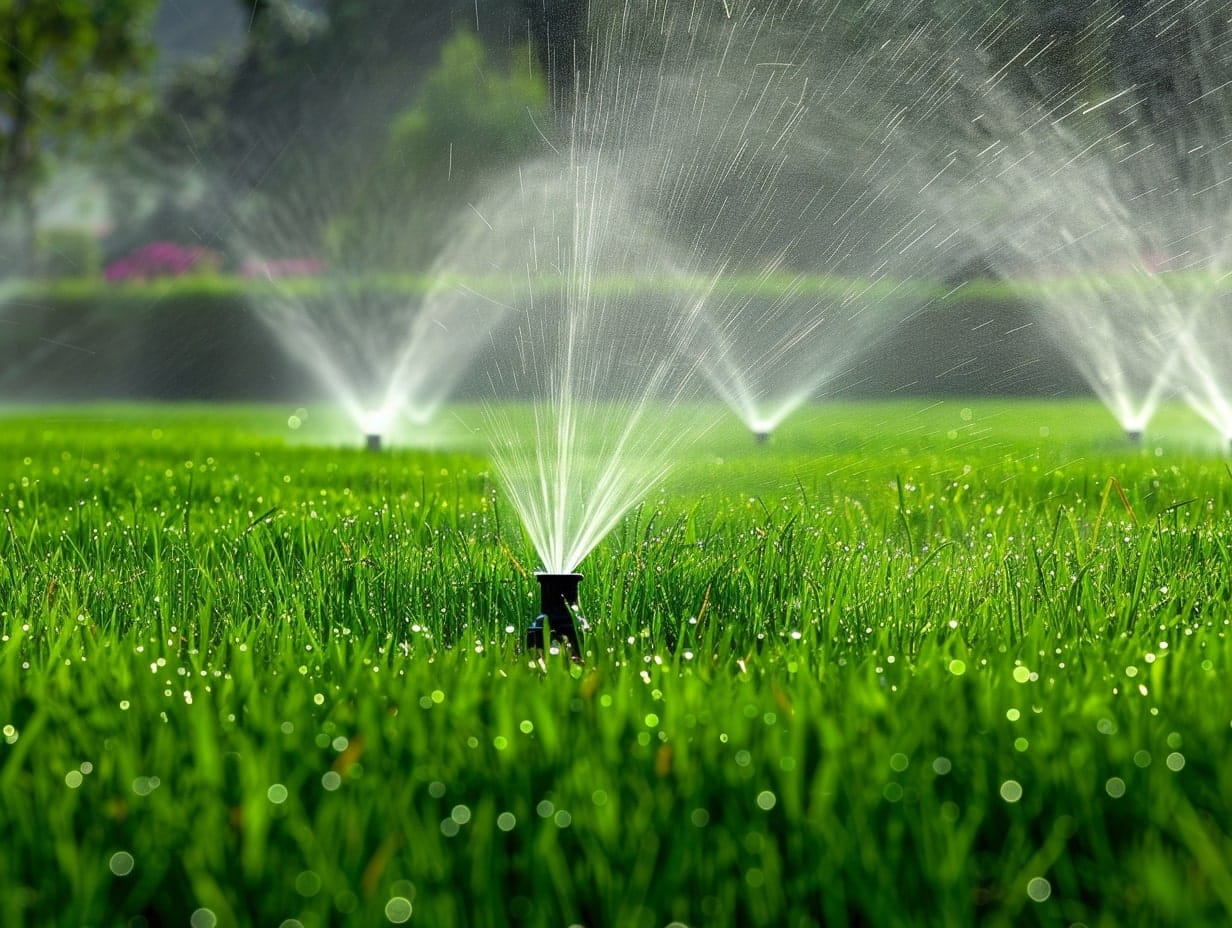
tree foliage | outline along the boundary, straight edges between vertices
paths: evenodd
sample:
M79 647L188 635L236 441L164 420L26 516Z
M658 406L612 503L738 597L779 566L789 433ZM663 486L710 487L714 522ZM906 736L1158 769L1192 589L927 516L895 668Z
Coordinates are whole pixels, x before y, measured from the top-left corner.
M33 233L33 194L46 173L48 159L55 153L72 153L79 145L118 141L147 109L150 101L149 89L143 78L153 57L149 25L157 0L0 0L0 208L17 209L26 227L27 245Z
M333 227L333 246L354 261L364 254L379 261L392 259L418 268L430 260L455 211L465 208L468 196L494 172L511 168L537 147L547 145L552 128L547 84L528 45L514 48L503 61L493 61L480 39L468 29L459 29L441 48L438 64L424 76L413 104L392 122L383 156L366 174L353 206ZM381 241L380 248L373 244L374 233Z

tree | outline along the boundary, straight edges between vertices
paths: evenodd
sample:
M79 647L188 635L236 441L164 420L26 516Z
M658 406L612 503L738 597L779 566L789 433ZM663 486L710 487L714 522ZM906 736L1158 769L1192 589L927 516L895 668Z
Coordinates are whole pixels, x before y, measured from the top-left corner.
M333 224L332 243L351 263L379 264L391 261L402 267L424 268L439 248L452 218L465 204L475 189L496 174L513 167L530 154L551 144L544 140L553 133L547 85L529 46L514 47L504 61L495 60L474 33L463 27L441 46L438 63L421 81L413 104L391 123L383 156L365 171L353 206Z
M54 153L70 154L81 143L113 142L121 138L147 109L151 95L144 79L153 56L149 25L157 0L108 0L107 4L87 0L0 0L0 207L6 215L15 212L22 227L22 264L30 256L35 230L34 195L47 170L48 160Z

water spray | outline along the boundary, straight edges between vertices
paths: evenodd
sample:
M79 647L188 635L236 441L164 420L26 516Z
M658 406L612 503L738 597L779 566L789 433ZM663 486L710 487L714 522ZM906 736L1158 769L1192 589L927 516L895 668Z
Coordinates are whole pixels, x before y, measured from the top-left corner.
M568 648L573 659L580 661L582 653L581 633L588 630L587 624L577 611L578 597L578 587L583 578L581 573L566 573L560 574L536 572L535 576L541 587L540 614L535 618L527 632L526 642L528 650L544 652L554 644Z

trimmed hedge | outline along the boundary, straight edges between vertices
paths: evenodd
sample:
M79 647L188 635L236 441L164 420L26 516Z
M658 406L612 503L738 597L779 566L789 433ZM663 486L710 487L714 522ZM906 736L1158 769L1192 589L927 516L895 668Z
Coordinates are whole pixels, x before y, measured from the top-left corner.
M61 280L18 287L0 305L0 400L120 398L269 401L298 400L321 393L310 372L288 355L250 303L263 284L242 278L213 275L118 285L89 280ZM901 325L893 326L865 361L830 388L833 393L867 396L903 393L928 395L947 394L1055 395L1087 392L1082 382L1026 306L1014 299L1010 286L994 281L979 281L935 299ZM409 295L426 292L432 281L408 275L356 282ZM459 384L459 396L482 395L486 379L480 370ZM323 285L316 279L286 282L312 296Z

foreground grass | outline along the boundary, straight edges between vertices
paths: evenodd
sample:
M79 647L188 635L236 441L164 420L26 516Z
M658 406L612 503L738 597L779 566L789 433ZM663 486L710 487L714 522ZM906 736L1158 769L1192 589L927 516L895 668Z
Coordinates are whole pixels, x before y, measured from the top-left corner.
M801 414L761 449L735 430L712 437L586 561L582 603L594 627L587 666L531 665L517 644L535 608L534 557L478 453L397 451L379 456L317 446L266 410L85 409L11 413L0 429L0 623L0 834L0 923L194 925L649 925L1225 924L1232 916L1232 686L1232 478L1224 458L1179 414L1145 450L1125 447L1101 411L1090 405L945 404L837 407Z

